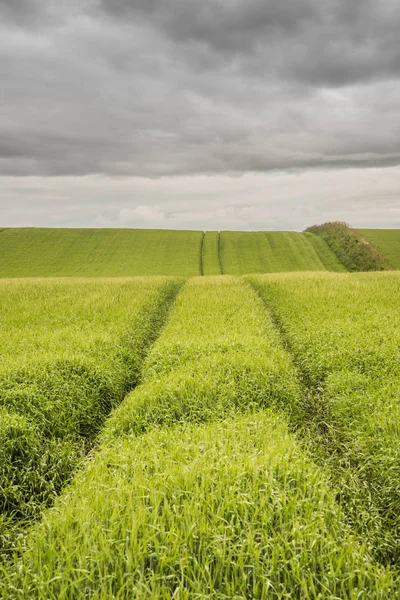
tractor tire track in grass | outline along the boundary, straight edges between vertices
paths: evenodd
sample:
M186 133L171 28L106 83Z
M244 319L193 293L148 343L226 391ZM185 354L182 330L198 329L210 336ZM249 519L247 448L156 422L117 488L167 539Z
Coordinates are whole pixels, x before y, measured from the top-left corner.
M0 552L5 559L12 550L18 536L23 535L23 526L40 515L44 507L49 505L71 477L81 459L91 446L101 426L112 407L122 400L126 393L138 384L143 361L150 346L158 335L166 319L170 307L184 280L153 279L155 280L109 284L105 283L45 283L42 292L42 301L55 294L58 287L76 286L83 299L82 319L65 333L78 348L73 348L70 359L66 357L69 350L67 340L57 346L61 357L49 361L33 363L13 371L6 371L0 377ZM101 324L97 323L96 335L100 337L85 349L86 333L80 334L79 330L84 324L84 318L91 319L90 314L109 306L101 299L109 293L116 294L112 313L106 316L103 325L105 342L101 342ZM40 289L40 284L9 283L13 289L8 291L8 296L14 292L23 296L26 284L35 295L34 285ZM54 328L63 317L54 312L46 317ZM121 324L107 331L107 318L116 320L116 314ZM138 311L135 315L123 304L130 301ZM87 356L74 356L80 345ZM132 322L124 322L124 318L129 314ZM12 326L12 313L8 320Z
M390 564L400 567L400 407L399 403L400 383L400 319L397 306L400 289L400 275L393 273L386 274L320 275L248 277L249 280L264 300L267 308L272 314L288 351L292 356L302 378L306 412L300 431L309 442L315 460L329 469L334 486L339 490L337 498L345 509L352 527L364 537L377 559L385 565Z
M202 254L203 260L202 264L203 266L203 270L202 275L209 276L218 275L222 274L219 256L219 251L218 247L219 241L219 233L216 231L206 231L205 234Z
M81 597L170 599L209 598L308 598L391 599L397 588L393 574L374 563L365 544L354 538L322 470L314 464L288 430L287 423L301 421L304 410L296 370L280 341L280 336L256 293L244 281L230 277L199 278L189 281L178 296L166 326L145 361L142 382L111 415L102 432L100 449L75 479L70 489L32 532L23 555L4 572L4 583L0 591L4 598L39 598L71 600Z

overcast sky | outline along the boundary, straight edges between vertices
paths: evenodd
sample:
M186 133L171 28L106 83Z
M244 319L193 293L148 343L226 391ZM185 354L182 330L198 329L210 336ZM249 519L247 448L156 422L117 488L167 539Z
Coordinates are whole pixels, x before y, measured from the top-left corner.
M196 228L211 229L298 229L330 219L346 220L355 226L400 227L400 3L395 0L0 0L0 225Z

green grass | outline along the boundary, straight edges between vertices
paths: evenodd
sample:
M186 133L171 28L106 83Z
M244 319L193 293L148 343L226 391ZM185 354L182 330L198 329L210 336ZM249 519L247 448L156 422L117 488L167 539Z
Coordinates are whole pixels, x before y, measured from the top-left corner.
M211 232L191 231L115 229L56 229L22 228L2 230L0 237L0 278L45 277L110 277L163 275L188 277L202 275L236 274L318 270L344 271L345 269L324 241L310 234L291 232Z
M329 248L323 241L317 242L309 234L291 232L221 232L220 249L222 268L224 273L236 275L251 273L285 272L290 271L322 271L326 270L339 271L346 270Z
M170 275L190 277L200 275L200 249L203 233L198 231L182 231L126 229L55 229L24 228L20 229L7 229L0 233L0 277L64 277L79 276L100 277Z
M380 561L400 565L400 426L400 313L398 309L398 300L400 293L400 273L371 273L346 275L318 274L252 277L251 280L275 315L287 344L303 377L305 406L309 413L303 429L309 430L314 448L314 456L328 467L340 492L340 501L345 506L354 527L367 541Z
M400 230L391 230L369 229L361 229L357 232L377 248L385 257L394 269L400 269Z
M166 327L148 355L143 370L144 384L131 393L113 414L103 435L118 435L129 432L142 433L149 427L188 421L200 422L222 419L230 415L266 407L275 406L293 415L293 420L300 417L302 413L298 384L289 358L280 343L279 335L259 299L247 284L236 278L224 277L196 278L189 281L178 296Z
M1 597L63 599L86 598L218 598L392 598L397 589L394 574L374 564L366 544L354 537L324 471L313 464L307 453L288 430L287 422L299 424L306 414L296 368L281 343L280 336L261 300L246 282L232 277L190 279L178 296L167 324L145 360L142 384L113 412L102 433L100 449L31 534L24 553L4 570Z
M202 257L203 275L208 276L217 275L221 275L221 267L219 255L219 232L215 231L207 231L204 237Z
M353 538L323 474L304 455L280 419L267 413L206 425L153 430L138 438L123 437L106 446L79 476L68 494L47 517L33 537L29 548L15 570L3 577L2 597L59 600L78 598L151 598L155 599L230 598L391 598L396 592L395 582L388 573L376 567L370 559L366 547Z
M3 351L0 368L0 512L0 550L7 551L13 543L13 535L23 523L37 516L54 498L71 476L79 461L86 452L110 410L138 383L142 364L149 346L154 340L166 316L166 311L183 281L164 278L139 278L128 280L5 280L0 283L1 320L0 343Z
M386 258L378 249L365 239L355 230L349 227L346 223L338 222L329 222L321 225L312 226L307 229L307 232L321 237L331 249L338 259L346 268L349 272L375 271L390 270L390 266Z

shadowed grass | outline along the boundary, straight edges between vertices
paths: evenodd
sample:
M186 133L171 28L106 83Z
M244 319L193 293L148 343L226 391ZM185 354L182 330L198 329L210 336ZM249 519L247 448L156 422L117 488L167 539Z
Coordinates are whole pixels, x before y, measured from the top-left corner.
M360 235L357 231L349 227L346 223L338 222L330 222L320 225L316 225L308 228L306 232L316 235L322 238L337 257L340 262L351 272L358 271L375 271L390 270L390 264L383 254L374 246Z

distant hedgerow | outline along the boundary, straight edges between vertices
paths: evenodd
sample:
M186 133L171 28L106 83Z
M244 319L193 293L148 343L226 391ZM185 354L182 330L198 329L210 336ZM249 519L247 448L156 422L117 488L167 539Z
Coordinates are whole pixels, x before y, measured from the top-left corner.
M333 251L344 266L350 271L377 271L390 270L390 266L388 262L375 246L366 240L356 231L347 224L343 222L329 222L322 224L309 227L305 231L322 237Z

